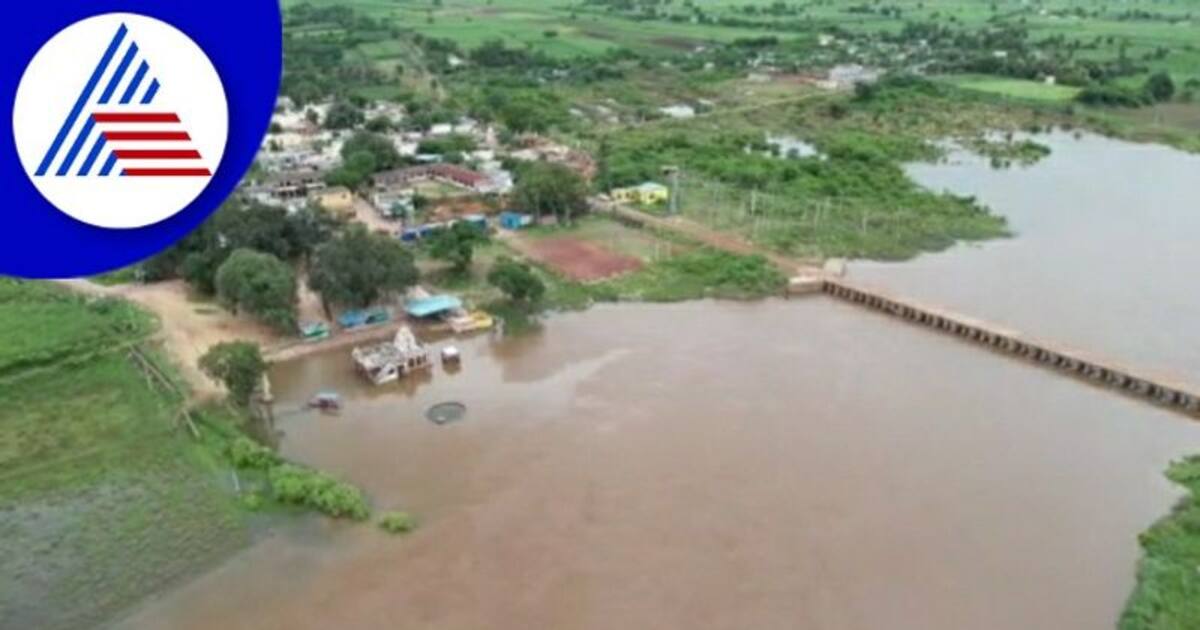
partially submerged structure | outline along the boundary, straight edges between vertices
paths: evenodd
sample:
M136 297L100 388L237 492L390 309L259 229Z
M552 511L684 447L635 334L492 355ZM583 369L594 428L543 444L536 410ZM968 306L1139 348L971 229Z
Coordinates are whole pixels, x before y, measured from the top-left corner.
M419 370L432 368L429 350L417 340L410 328L401 327L392 341L370 346L355 348L352 352L352 357L359 371L376 385L388 383Z

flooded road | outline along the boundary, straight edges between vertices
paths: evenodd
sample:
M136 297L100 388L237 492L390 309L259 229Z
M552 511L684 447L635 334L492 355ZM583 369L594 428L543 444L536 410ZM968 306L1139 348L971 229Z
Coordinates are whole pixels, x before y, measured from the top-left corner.
M317 389L337 388L348 400L341 417L282 413L283 453L356 482L372 496L376 510L405 509L421 517L421 529L407 537L390 537L373 526L312 519L279 532L194 582L149 603L117 626L126 629L373 628L610 630L614 628L1011 630L1112 628L1134 581L1138 533L1166 512L1179 493L1161 475L1169 459L1200 450L1200 424L1115 394L850 305L816 297L789 301L606 306L549 319L540 334L517 339L465 341L463 371L396 386L369 388L354 376L343 351L277 367L273 375L280 411L297 408ZM973 191L1009 217L1019 238L952 250L902 265L854 265L851 275L985 318L1152 366L1200 372L1200 349L1188 342L1200 299L1186 275L1200 263L1191 235L1199 233L1194 159L1165 149L1056 135L1051 159L1030 170L992 171L967 164L919 167L916 174L928 185ZM458 400L469 407L465 420L439 427L422 418L429 404Z
M281 408L299 405L313 390L334 385L352 398L342 417L296 416L282 422L285 453L361 483L381 509L404 508L421 516L422 528L408 538L389 537L369 525L318 525L264 542L207 576L144 609L123 627L137 628L840 628L1110 628L1132 583L1137 533L1166 510L1176 493L1160 475L1167 460L1200 447L1198 427L1167 413L855 308L819 298L786 302L605 307L553 319L539 336L501 341L482 338L465 345L465 368L457 375L436 374L411 392L368 390L351 376L341 353L280 367L274 375ZM421 417L424 408L442 400L460 400L470 407L466 420L439 428Z

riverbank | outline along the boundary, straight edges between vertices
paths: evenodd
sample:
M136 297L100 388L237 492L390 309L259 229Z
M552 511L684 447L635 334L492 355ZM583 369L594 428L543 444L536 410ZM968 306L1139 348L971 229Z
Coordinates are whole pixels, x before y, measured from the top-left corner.
M1185 488L1188 493L1176 505L1169 516L1163 518L1138 538L1145 553L1138 566L1137 585L1127 604L1119 625L1121 630L1148 630L1200 628L1200 545L1200 455L1173 462L1166 475L1171 481Z

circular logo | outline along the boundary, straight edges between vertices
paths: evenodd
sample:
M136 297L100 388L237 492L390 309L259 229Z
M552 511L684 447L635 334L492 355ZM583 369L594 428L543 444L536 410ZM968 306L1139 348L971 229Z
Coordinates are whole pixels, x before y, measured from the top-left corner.
M82 19L57 33L34 56L23 73L13 106L13 136L23 169L41 195L57 209L82 222L102 228L138 228L157 223L176 214L193 202L208 186L224 155L229 126L228 106L221 79L205 52L183 32L158 19L131 13L110 13Z
M278 96L282 66L282 26L280 0L206 0L202 3L164 0L41 0L6 4L6 19L0 22L0 125L13 130L0 139L0 188L5 194L0 218L0 274L31 278L85 277L126 266L156 254L194 230L233 194L261 148Z

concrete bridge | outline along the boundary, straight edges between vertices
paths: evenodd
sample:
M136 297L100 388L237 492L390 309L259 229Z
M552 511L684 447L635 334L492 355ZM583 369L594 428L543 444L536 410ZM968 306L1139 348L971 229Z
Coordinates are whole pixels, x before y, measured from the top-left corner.
M1000 353L1023 359L1047 368L1117 390L1129 396L1145 400L1168 409L1184 413L1194 418L1200 417L1200 389L1165 375L1151 373L1028 336L1000 326L896 296L880 289L867 287L839 278L823 277L809 285L809 289L817 289L827 295L951 335Z
M855 283L823 270L821 261L792 259L763 251L738 237L716 231L678 217L656 217L620 204L599 204L599 209L610 211L619 219L641 226L670 231L713 247L739 254L758 254L764 256L786 274L791 275L787 291L789 295L821 293L951 335L999 353L1009 355L1125 394L1200 419L1200 389L1169 375L1157 374L1098 357L1055 343L1039 340L1007 328L892 294L884 290Z

